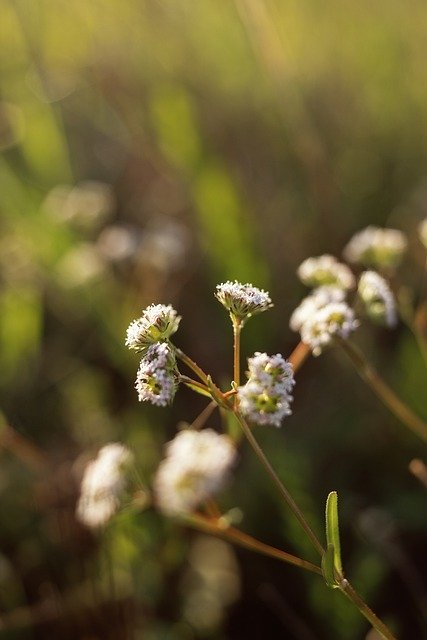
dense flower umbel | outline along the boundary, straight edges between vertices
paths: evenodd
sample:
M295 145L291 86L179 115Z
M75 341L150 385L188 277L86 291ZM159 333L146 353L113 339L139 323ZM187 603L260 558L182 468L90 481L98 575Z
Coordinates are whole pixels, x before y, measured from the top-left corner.
M374 271L366 271L361 276L359 281L358 290L359 296L364 303L366 312L369 317L376 322L392 327L396 325L397 320L396 305L394 296L389 286L384 278Z
M120 500L126 488L126 471L133 460L133 455L127 447L119 443L110 443L100 449L96 458L87 465L81 484L81 492L76 511L76 517L88 527L95 528L105 525L117 511L120 505Z
M299 267L297 271L298 276L303 283L311 287L317 287L325 285L333 285L343 289L350 289L354 287L355 283L354 277L350 269L346 265L341 263L333 256L328 254L325 254L318 257L311 257L306 259Z
M381 228L373 226L369 226L354 235L346 246L343 253L344 257L350 262L357 263L370 267L385 268L387 269L396 267L400 263L407 246L407 241L403 233L398 230L387 228Z
M175 356L170 346L166 343L159 342L149 346L145 354L141 360L136 379L135 386L140 401L147 401L158 406L165 406L171 403L174 397L177 386L177 372Z
M346 340L352 332L359 326L359 322L355 317L354 311L350 308L346 302L332 302L317 310L301 327L301 340L311 348L313 355L320 355L324 347L330 344L335 335Z
M290 328L294 331L301 331L302 326L308 321L311 320L316 312L330 303L335 302L343 302L345 299L345 291L339 287L331 286L324 286L316 289L312 292L312 294L303 299L299 306L293 312L290 319Z
M126 346L139 352L143 351L150 345L157 342L166 340L177 330L181 319L171 305L153 304L143 310L141 317L133 321L127 329Z
M243 284L236 281L229 281L217 285L215 295L216 297L230 313L231 316L242 322L255 314L265 311L273 306L268 292L258 288L249 283Z
M261 425L272 425L279 426L284 417L291 414L290 404L293 399L290 394L295 383L293 375L292 365L279 354L269 356L265 353L256 352L253 358L248 358L248 381L246 385L238 387L238 396L240 412L252 422Z
M313 355L319 355L324 347L330 343L335 335L345 339L358 327L359 323L356 319L354 312L345 301L344 291L336 287L320 287L302 301L292 314L290 321L290 326L292 330L300 332L302 341L312 349Z
M220 435L210 429L204 429L200 431L185 430L180 432L172 441L167 444L166 457L162 462L159 467L154 480L154 491L156 503L160 510L169 515L177 515L191 512L202 502L214 495L224 486L236 458L236 449L229 437L225 435Z

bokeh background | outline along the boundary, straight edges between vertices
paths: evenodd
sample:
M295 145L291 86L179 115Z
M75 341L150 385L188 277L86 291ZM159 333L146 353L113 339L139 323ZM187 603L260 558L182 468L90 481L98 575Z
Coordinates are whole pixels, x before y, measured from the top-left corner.
M182 420L191 422L205 403L183 388L170 409L139 405L133 385L138 359L123 346L126 327L150 302L172 303L183 317L175 342L225 386L231 378L232 340L228 317L212 295L216 283L235 278L269 289L276 307L247 324L242 341L245 357L258 350L289 355L299 338L287 328L290 314L305 293L294 272L304 258L326 252L338 255L352 234L368 224L397 227L409 235L410 250L399 276L416 304L420 297L425 255L415 229L427 212L427 85L425 81L427 5L420 0L337 1L319 3L308 0L2 0L0 30L0 372L2 423L0 459L0 639L80 639L209 640L275 638L302 640L374 640L360 614L316 577L187 530L148 508L121 514L102 535L94 535L75 520L74 511L83 462L107 441L125 441L135 452L143 485L148 489L165 444ZM407 470L412 458L425 458L425 446L380 405L341 353L333 350L308 361L298 374L293 414L280 430L263 428L256 434L279 473L303 507L316 531L322 536L325 498L332 488L339 492L344 564L350 578L373 607L403 639L425 638L427 626L426 488ZM220 501L224 509L240 508L241 528L267 542L314 560L311 550L250 451L243 446L235 478ZM427 417L425 368L411 332L402 324L394 332L363 326L355 339L414 410Z

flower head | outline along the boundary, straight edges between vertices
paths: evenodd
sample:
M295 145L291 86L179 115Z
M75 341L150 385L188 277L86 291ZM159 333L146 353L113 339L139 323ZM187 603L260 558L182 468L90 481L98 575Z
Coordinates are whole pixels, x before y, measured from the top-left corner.
M353 288L355 284L355 280L351 271L345 264L341 263L332 255L325 254L318 257L311 257L306 259L299 267L297 271L298 276L303 283L311 287L317 287L327 285L332 285L344 289L349 289Z
M127 447L119 443L110 443L100 449L96 458L87 465L81 484L81 491L76 511L77 518L89 527L96 528L106 524L116 512L120 505L120 500L126 488L126 470L133 460L133 455Z
M143 310L141 317L131 322L127 330L127 334L125 343L129 348L140 352L145 350L148 346L157 342L166 340L177 330L181 319L171 305L153 304Z
M320 354L325 346L329 345L335 336L345 339L359 326L359 322L355 317L354 311L350 308L346 302L331 302L317 310L304 323L301 328L301 340L311 348L314 356L316 356Z
M343 252L344 257L350 262L357 263L370 267L385 268L387 269L394 268L400 263L407 246L407 241L403 233L398 230L387 228L381 228L374 226L369 226L354 235L346 246Z
M253 357L248 359L248 382L237 390L240 411L252 422L261 425L272 425L279 426L284 417L291 414L290 404L293 399L290 394L295 383L292 365L279 354L270 356L265 353L256 352Z
M176 360L173 352L167 343L162 342L150 345L141 360L136 379L135 386L140 401L147 401L158 406L165 406L171 403L174 397L177 386L176 380L177 376Z
M317 311L326 305L333 302L343 302L345 299L345 291L341 288L333 286L325 286L315 289L310 295L303 299L299 306L293 312L290 319L290 328L294 331L300 331L305 322L311 319L315 313Z
M395 326L397 321L396 305L394 296L389 286L384 278L374 271L367 271L361 274L358 286L358 292L359 296L364 303L366 312L371 319L380 324L384 324L389 327Z
M243 322L253 315L265 311L273 306L268 292L258 288L249 283L243 284L236 281L229 281L217 285L215 295L224 307L229 311L231 315L241 322Z
M210 429L204 429L200 431L182 430L166 447L166 457L159 466L154 481L154 492L158 507L166 514L173 515L191 512L202 502L218 492L224 485L236 458L236 449L229 437L225 435L220 435Z

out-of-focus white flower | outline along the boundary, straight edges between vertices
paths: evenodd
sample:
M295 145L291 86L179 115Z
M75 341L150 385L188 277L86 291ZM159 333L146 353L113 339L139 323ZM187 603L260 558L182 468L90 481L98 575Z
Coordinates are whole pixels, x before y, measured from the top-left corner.
M204 429L200 431L183 430L166 446L166 458L161 462L154 480L154 490L156 502L161 511L169 515L177 515L191 512L202 502L215 494L224 486L236 458L236 448L228 436L218 434L210 429Z
M331 286L325 286L315 289L312 294L303 299L299 306L293 312L290 319L290 328L294 331L300 331L304 323L312 318L315 312L327 304L334 302L343 302L345 299L345 291L339 287Z
M139 232L138 228L126 225L120 225L117 224L108 226L102 230L97 240L96 245L99 252L106 260L117 263L133 258L138 249L140 241Z
M119 443L109 443L100 449L96 458L87 465L81 484L81 491L76 511L77 518L87 526L93 528L97 528L106 524L117 511L120 505L120 500L126 488L126 471L133 461L133 455L127 447Z
M156 343L148 347L147 351L141 360L136 380L135 386L140 401L147 401L158 406L165 406L171 403L174 397L177 388L176 377L176 362L174 354L168 344L164 343Z
M153 304L144 309L141 317L131 322L127 330L125 345L137 351L144 351L149 345L159 341L167 340L177 330L181 319L171 305Z
M354 235L346 246L343 252L344 257L350 262L357 263L370 267L384 268L388 269L396 267L400 262L407 247L407 241L403 233L398 230L387 228L381 228L374 226L369 226Z
M248 359L248 381L245 385L238 388L239 408L243 415L253 422L260 425L272 425L279 426L284 417L291 414L290 404L293 399L290 393L295 383L292 365L279 354L270 356L265 353L256 352L254 357Z
M76 288L86 286L101 280L105 275L107 271L107 265L97 251L96 246L88 242L82 242L69 250L61 259L56 266L56 271L62 285L71 288Z
M66 185L59 185L50 191L42 206L47 213L61 222L68 222L85 231L90 231L99 227L110 217L115 205L115 201L112 188L109 184L97 181L84 181L73 187Z
M333 255L325 254L318 257L311 257L306 259L299 267L297 271L298 276L302 282L308 286L315 288L326 285L332 285L344 289L352 289L355 285L355 279L350 269L345 264L340 263Z
M217 285L215 295L216 297L230 313L230 315L238 320L242 323L253 315L265 311L273 306L268 292L258 288L249 283L243 284L236 281L229 281Z
M315 356L319 355L322 351L324 347L331 343L333 337L337 336L346 340L351 332L355 330L359 325L358 321L355 317L354 311L350 308L346 302L331 302L313 312L311 317L307 319L301 327L301 340L310 347Z
M394 327L397 321L396 304L394 296L389 286L384 278L374 271L367 271L361 274L358 286L358 293L365 306L366 313L371 319L380 324L384 324L390 327Z
M419 224L418 229L419 237L421 241L427 250L427 218L426 218Z

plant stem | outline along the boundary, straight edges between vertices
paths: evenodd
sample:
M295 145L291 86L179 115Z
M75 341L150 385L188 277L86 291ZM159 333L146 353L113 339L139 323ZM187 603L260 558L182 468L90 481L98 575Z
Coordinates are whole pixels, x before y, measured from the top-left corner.
M240 337L242 325L240 320L232 315L233 332L234 340L234 350L233 348L234 355L233 378L237 388L240 384Z
M174 347L176 355L186 366L192 370L205 385L208 385L208 377L202 369L188 356L181 350L175 347Z
M427 424L412 411L404 402L400 400L387 384L383 380L357 347L348 341L342 340L337 340L343 349L355 366L362 379L370 386L372 390L383 403L401 422L427 443Z
M294 373L302 366L310 354L311 351L309 346L304 343L301 340L290 355L288 361L292 364Z
M321 575L321 569L316 565L271 546L266 544L231 526L224 526L223 518L219 519L207 518L198 514L193 514L185 518L186 523L193 527L208 533L215 535L245 548L282 561L312 572Z
M321 556L325 553L322 545L308 523L303 514L286 488L281 481L262 450L246 421L238 411L235 412L236 417L240 424L245 435L254 451L283 498L299 522L315 548Z
M363 616L369 621L372 626L380 635L380 636L386 640L397 640L388 628L376 615L359 595L347 580L343 579L340 584L340 590L358 609Z
M202 411L194 420L191 424L191 427L196 430L200 429L204 425L206 421L217 407L218 406L216 401L212 400Z

